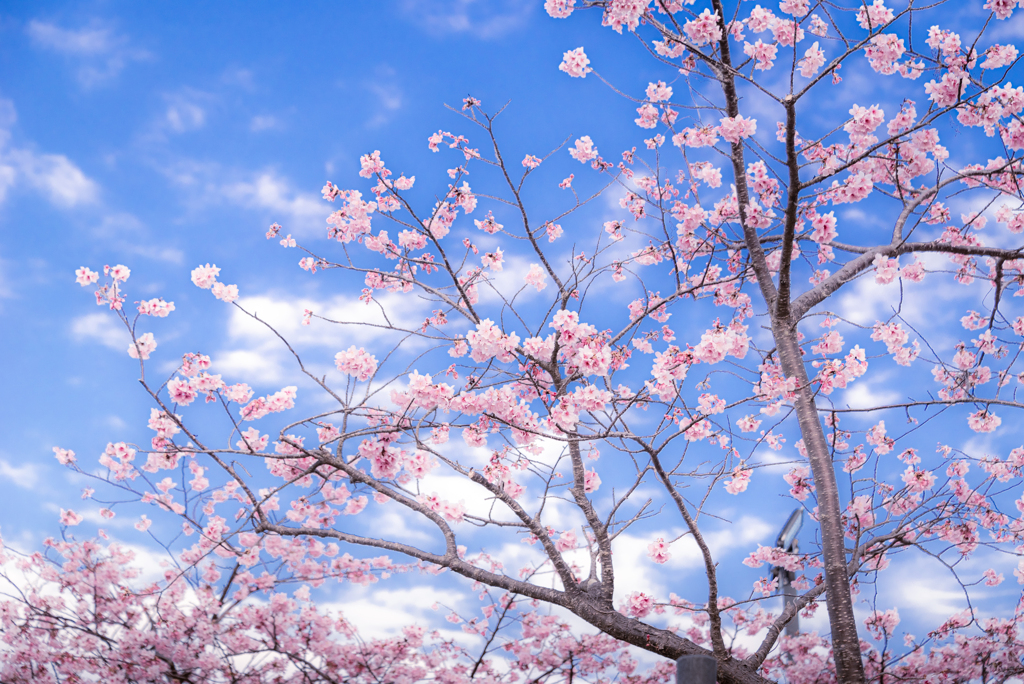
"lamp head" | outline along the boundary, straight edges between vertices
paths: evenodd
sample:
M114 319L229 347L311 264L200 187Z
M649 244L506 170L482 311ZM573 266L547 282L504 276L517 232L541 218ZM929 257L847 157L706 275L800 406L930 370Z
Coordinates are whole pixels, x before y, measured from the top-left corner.
M797 508L792 512L777 538L776 542L776 546L790 553L793 549L797 534L802 526L803 518L803 508Z

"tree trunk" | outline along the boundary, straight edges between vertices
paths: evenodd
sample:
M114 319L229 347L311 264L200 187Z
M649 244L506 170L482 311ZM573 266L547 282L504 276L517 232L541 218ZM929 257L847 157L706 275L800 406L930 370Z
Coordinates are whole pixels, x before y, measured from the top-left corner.
M864 682L864 672L850 589L838 491L830 450L818 415L806 370L797 341L796 328L789 320L773 320L773 334L784 374L797 379L798 385L795 404L799 426L813 474L819 508L818 515L822 538L822 549L827 601L837 678L841 684L859 684Z

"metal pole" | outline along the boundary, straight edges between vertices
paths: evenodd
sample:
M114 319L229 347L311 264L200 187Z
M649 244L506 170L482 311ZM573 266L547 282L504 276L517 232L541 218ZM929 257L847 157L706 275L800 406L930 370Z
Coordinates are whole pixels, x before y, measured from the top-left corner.
M715 684L717 677L717 662L714 657L703 655L685 655L676 660L676 684Z
M781 587L784 600L783 610L784 610L796 601L796 592L791 583L790 572L781 568ZM799 634L799 613L795 613L792 619L786 624L785 633L788 636L795 636Z
M797 535L802 525L803 519L803 508L797 508L791 514L777 537L776 546L788 553L797 553L799 546ZM796 592L792 584L796 574L778 566L772 569L772 574L778 578L780 583L780 592L783 597L783 611L796 601ZM794 614L793 618L786 624L785 631L786 636L795 636L799 634L799 614Z

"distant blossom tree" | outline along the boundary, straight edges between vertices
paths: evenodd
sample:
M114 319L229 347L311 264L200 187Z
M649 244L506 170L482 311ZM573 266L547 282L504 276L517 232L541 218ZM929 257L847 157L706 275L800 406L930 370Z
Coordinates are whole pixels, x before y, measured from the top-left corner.
M968 608L921 637L895 638L899 606L879 606L858 591L862 583L884 584L891 559L904 550L929 554L955 573L967 596L980 596L1005 580L994 568L977 577L957 561L992 550L1020 558L1024 549L1023 446L993 453L938 444L927 428L937 418L992 437L1018 408L1024 322L1014 298L1024 294L1023 89L1008 83L1019 51L987 37L1013 15L1016 0L972 0L967 3L781 1L776 7L718 0L546 0L552 18L597 8L606 27L639 40L664 78L642 88L616 84L637 106L638 146L607 157L600 131L586 131L565 148L508 153L498 142L495 113L468 97L460 111L466 131L429 134L428 149L455 157L445 178L395 175L378 150L361 157L362 191L326 184L328 245L299 245L275 223L266 236L305 253L298 265L318 278L361 279L359 299L379 315L377 345L339 344L332 368L290 346L299 372L325 395L314 415L294 416L298 384L256 397L244 378L222 378L208 356L190 352L170 377L151 377L159 349L144 316L167 317L175 306L159 298L128 305L128 268L80 269L76 277L126 323L152 405L150 445L111 444L101 459L112 483L181 518L195 544L177 551L165 585L107 604L87 595L102 565L113 588L124 576L87 543L54 542L62 570L33 556L25 569L75 595L78 605L28 591L4 609L4 643L29 659L48 638L97 663L115 647L150 649L152 670L173 681L185 665L159 645L126 645L140 633L181 644L183 663L199 652L184 635L210 633L216 658L300 670L365 667L387 649L370 642L339 660L328 645L352 629L280 595L289 641L275 641L255 594L287 583L372 582L395 571L449 571L499 595L467 629L486 636L503 630L500 606L519 603L526 635L549 604L570 612L618 642L570 636L554 617L519 656L545 653L560 677L638 677L622 643L668 657L713 654L722 682L1002 681L1022 674L1021 602L995 617ZM816 526L815 543L795 554L761 545L743 562L764 576L728 589L701 524L754 496L770 451L792 450L781 477ZM615 538L657 514L684 529L703 559L707 590L698 602L636 590L617 601ZM931 341L901 316L903 298L922 282L972 294L975 303ZM437 681L503 681L499 667L452 669L449 643L434 662L414 639L388 656L395 667L437 669ZM891 314L866 326L843 316L836 296L867 282L889 304ZM459 542L483 527L493 547L525 541L538 553L538 562L520 570ZM361 521L379 505L434 530L432 543L415 543ZM874 372L906 398L865 407L842 403L836 391L867 383ZM215 265L193 269L192 283L260 322ZM825 603L832 633L780 637L788 621ZM797 600L780 614L764 602L777 588L770 566L796 572ZM567 50L559 68L571 78L601 77L583 47ZM591 208L607 192L619 198L619 218L595 224ZM618 669L564 670L604 648ZM164 597L185 591L178 577L192 577L195 608L177 609ZM303 323L346 331L357 325L306 310ZM532 187L561 187L562 204L530 204ZM679 540L653 538L649 562L664 563ZM896 110L870 103L894 89L907 94ZM566 178L545 175L570 158L580 165ZM396 305L421 308L420 323L407 325ZM871 610L859 625L852 610L859 599ZM74 453L57 448L59 461L78 469ZM225 435L207 439L218 411ZM652 625L666 612L679 617L666 628ZM61 522L73 527L82 517L66 509Z

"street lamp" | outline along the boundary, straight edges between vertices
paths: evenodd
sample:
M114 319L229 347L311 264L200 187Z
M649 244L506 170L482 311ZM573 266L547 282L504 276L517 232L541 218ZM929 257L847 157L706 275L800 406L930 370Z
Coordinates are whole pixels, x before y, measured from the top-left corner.
M798 551L798 545L797 534L802 526L803 518L803 508L797 508L791 514L777 537L776 546L788 553L794 553ZM791 583L795 578L795 573L775 565L772 569L772 576L780 578L780 589L784 599L783 610L796 601L796 593ZM785 631L786 636L796 636L799 632L799 614L794 614L793 618L786 624Z
M676 684L714 684L717 677L717 662L714 657L705 655L685 655L676 660ZM797 508L791 514L776 539L776 546L788 553L795 553L798 549L797 535L803 523L803 508ZM796 578L794 573L776 565L772 570L772 576L780 578L781 591L784 598L784 609L796 600L796 595L791 583ZM795 614L785 628L786 636L796 636L799 632L798 615Z

